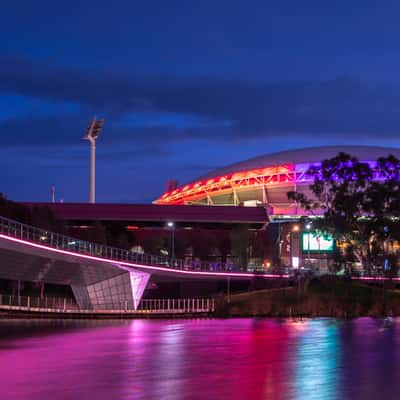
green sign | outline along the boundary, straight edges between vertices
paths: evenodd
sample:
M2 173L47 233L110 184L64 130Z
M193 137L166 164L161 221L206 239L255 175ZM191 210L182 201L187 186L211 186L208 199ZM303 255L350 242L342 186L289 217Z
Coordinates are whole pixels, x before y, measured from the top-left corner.
M329 236L319 235L314 232L302 232L302 252L333 252L335 243L333 238Z

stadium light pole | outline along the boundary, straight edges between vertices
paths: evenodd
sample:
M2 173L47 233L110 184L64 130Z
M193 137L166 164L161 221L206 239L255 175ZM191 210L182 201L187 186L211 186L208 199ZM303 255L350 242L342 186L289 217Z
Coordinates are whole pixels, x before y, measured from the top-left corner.
M96 151L96 141L98 138L104 125L104 119L97 120L95 115L89 123L83 139L90 141L90 190L89 188L90 196L90 200L89 198L90 203L95 203L95 171L96 163L95 159Z

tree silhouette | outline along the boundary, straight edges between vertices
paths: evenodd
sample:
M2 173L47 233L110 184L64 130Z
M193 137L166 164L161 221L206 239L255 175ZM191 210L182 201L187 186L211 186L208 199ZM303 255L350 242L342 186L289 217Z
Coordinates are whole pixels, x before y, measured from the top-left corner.
M383 265L384 259L388 257L388 244L400 238L399 234L398 219L400 215L400 161L392 155L380 158L374 163L361 162L355 157L345 153L339 153L338 155L310 168L307 172L308 176L312 178L313 182L310 186L311 196L293 191L288 193L288 198L298 202L303 208L311 213L319 216L313 223L313 228L323 234L329 234L344 244L348 249L352 249L353 254L366 270L370 270L373 265L377 263Z

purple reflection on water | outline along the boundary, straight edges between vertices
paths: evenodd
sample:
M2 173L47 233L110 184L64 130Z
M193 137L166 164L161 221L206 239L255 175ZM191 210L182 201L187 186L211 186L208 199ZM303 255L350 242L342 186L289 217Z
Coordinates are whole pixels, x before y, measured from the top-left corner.
M311 320L302 322L264 319L236 319L222 320L197 320L74 321L18 320L0 320L0 377L1 399L94 399L174 399L181 400L233 399L355 399L396 398L396 388L400 378L400 371L396 368L400 361L399 344L399 321L360 319L346 322L327 319Z

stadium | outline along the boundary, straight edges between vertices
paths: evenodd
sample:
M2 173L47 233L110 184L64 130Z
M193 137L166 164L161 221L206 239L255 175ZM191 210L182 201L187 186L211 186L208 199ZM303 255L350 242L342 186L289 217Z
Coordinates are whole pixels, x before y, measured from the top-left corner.
M309 168L337 155L341 152L347 153L373 166L378 158L392 155L400 159L400 149L384 147L358 146L333 146L294 150L260 156L215 170L186 184L171 188L152 204L59 203L14 203L0 197L0 237L0 258L3 264L0 270L0 290L13 291L16 283L19 297L22 280L26 283L26 293L37 292L35 284L39 282L40 288L66 294L85 309L136 307L143 294L148 299L212 295L226 290L226 280L215 277L209 278L210 274L266 274L274 277L289 276L295 270L302 269L322 273L334 268L335 258L342 250L341 245L329 236L322 237L314 232L311 223L302 223L301 218L305 212L296 203L288 201L287 192L308 193L311 182L307 174ZM229 290L247 290L254 282L238 279ZM185 275L180 278L172 270L179 265ZM48 242L55 247L50 249L44 245ZM357 262L351 260L353 271ZM261 287L270 285L264 280ZM203 272L208 275L197 279ZM98 258L105 255L111 259Z
M288 201L287 191L295 191L305 193L309 190L310 180L306 173L310 166L320 164L323 160L334 157L340 152L344 152L356 157L361 161L373 163L380 157L387 156L391 154L400 159L400 148L365 146L327 146L287 151L259 156L215 170L184 185L170 188L158 199L153 202L159 205L198 205L221 206L266 206L270 218L290 218L302 216L305 212L293 202Z

